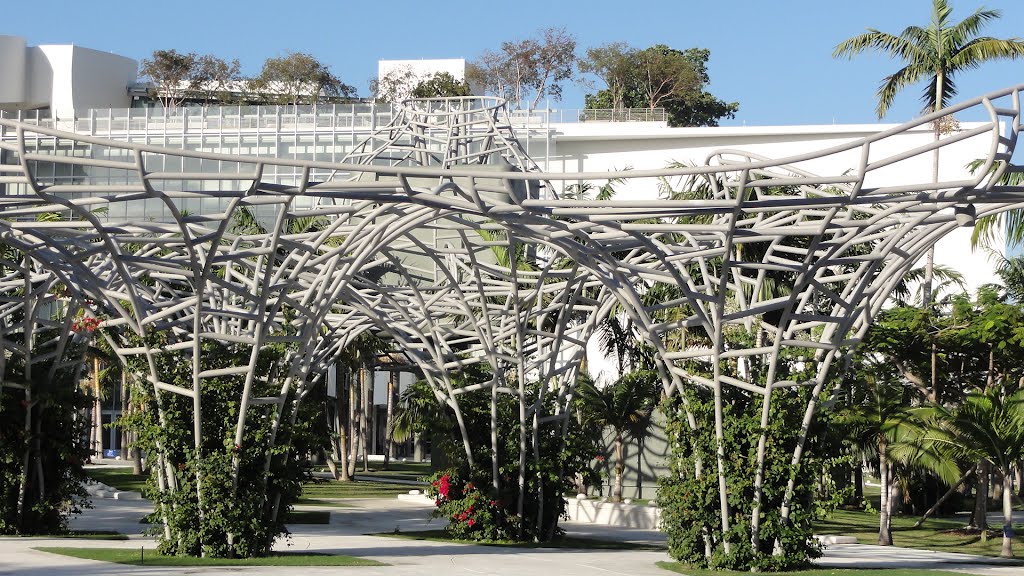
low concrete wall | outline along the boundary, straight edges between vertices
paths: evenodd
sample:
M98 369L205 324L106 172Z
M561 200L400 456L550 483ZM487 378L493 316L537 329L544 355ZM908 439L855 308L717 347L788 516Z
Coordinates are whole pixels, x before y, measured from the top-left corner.
M655 530L659 528L661 517L661 512L660 508L653 506L638 505L587 499L568 498L566 510L571 521L583 522L604 525Z

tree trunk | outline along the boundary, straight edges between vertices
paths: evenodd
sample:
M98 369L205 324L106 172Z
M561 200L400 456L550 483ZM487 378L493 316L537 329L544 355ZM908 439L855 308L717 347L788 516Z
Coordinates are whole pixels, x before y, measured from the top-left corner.
M93 391L94 395L93 410L93 443L92 447L94 455L98 459L103 457L102 424L102 412L101 389L99 375L99 362L97 358L93 358Z
M121 418L127 416L129 407L127 384L123 369L121 375L120 389L121 399ZM119 454L122 460L126 461L129 457L128 446L128 431L124 425L119 424L117 429L120 435L120 449Z
M1015 482L1018 492L1018 498L1024 498L1024 463L1020 462L1017 462L1014 467Z
M358 457L358 428L361 417L361 403L358 401L360 397L358 391L360 380L358 373L349 376L349 398L347 430L348 431L349 447L348 454L349 458L348 465L348 473L349 477L355 476L356 468L356 464Z
M887 442L883 439L879 444L879 465L881 490L879 532L878 544L884 546L888 546L892 545L891 521L890 516L891 495L890 484L890 475L889 464L887 460Z
M1012 546L1014 537L1014 531L1012 521L1013 508L1012 507L1012 486L1010 481L1010 472L1007 468L1000 471L1003 479L1002 486L1002 498L1004 522L1003 526L1001 556L1008 558L1013 558L1013 550Z
M424 461L424 446L421 434L419 433L414 433L413 438L413 457L415 461L420 462Z
M368 472L368 457L372 449L369 445L369 422L372 416L372 395L371 391L373 383L373 373L368 366L364 366L360 372L362 382L360 387L362 410L362 416L359 427L361 452L363 459L363 472Z
M333 444L334 455L339 463L335 479L341 481L350 481L349 466L348 438L347 431L348 421L343 423L341 415L346 409L341 381L337 383L335 400L336 402L334 413L334 427L336 434Z
M951 486L947 492L928 510L924 513L920 519L916 521L913 527L916 528L920 527L923 523L927 519L938 510L941 505L949 499L970 476L974 474L975 470L973 468L965 472L957 483Z
M387 388L385 433L384 469L387 470L391 459L395 456L394 443L392 439L392 430L394 414L395 395L399 386L397 382L397 372L391 370L389 377Z
M855 502L859 505L863 502L864 498L863 485L864 487L863 470L863 463L856 463L854 467L854 496Z
M975 494L975 504L971 527L981 531L983 541L987 541L988 524L987 523L987 508L989 477L989 463L983 460L978 466L978 470Z
M613 446L615 459L614 480L612 495L612 502L622 502L622 478L625 464L624 453L624 444L621 432L616 431Z

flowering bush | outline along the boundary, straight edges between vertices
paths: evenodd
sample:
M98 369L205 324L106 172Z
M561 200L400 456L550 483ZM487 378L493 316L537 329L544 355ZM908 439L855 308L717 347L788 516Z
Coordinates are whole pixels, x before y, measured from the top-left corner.
M454 468L435 473L432 477L428 493L434 500L436 508L432 513L432 517L445 519L449 522L445 529L453 538L491 541L516 539L518 534L521 521L514 511L513 504L496 495L490 484L482 484L466 479Z
M72 322L72 331L80 333L93 333L99 326L102 321L101 319L93 317L81 317Z

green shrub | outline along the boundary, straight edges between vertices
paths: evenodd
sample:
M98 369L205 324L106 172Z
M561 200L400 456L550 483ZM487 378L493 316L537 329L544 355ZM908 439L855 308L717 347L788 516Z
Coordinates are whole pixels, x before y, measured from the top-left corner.
M90 403L88 397L79 389L74 365L56 370L51 379L49 362L32 364L31 378L26 379L23 359L16 355L9 358L4 375L6 382L20 382L28 390L6 386L0 387L0 534L55 534L65 532L70 515L89 505L83 484L85 477L82 466L91 453L87 444L89 421L80 414ZM75 343L68 351L69 356L80 357L83 347ZM37 339L47 341L44 333Z
M827 416L817 416L802 458L794 470L791 462L809 393L807 389L776 390L772 397L763 485L759 550L752 549L750 520L753 508L757 445L760 432L761 398L731 387L723 389L725 472L728 494L730 528L728 533L722 533L714 429L714 403L708 390L689 390L689 407L698 422L698 431L691 431L678 397L667 402L669 440L673 448L671 463L672 473L660 480L658 502L662 509L662 528L668 535L669 553L675 559L703 568L770 571L789 570L804 566L821 555L821 545L812 537L812 522L836 507L845 496L841 491L826 487L829 470L838 465L842 451L819 431L828 424ZM795 478L795 491L788 520L783 520L781 510L789 478ZM698 461L703 463L703 473L698 477L694 472ZM726 539L730 544L730 553L723 550Z
M244 381L244 374L204 379L201 388L202 434L198 448L195 444L193 398L162 391L155 393L146 381L133 385L133 401L145 406L120 422L138 434L138 444L148 454L152 473L146 493L157 505L152 531L158 536L158 551L170 555L226 557L251 557L268 555L276 539L287 533L285 516L301 492L301 483L309 478L309 465L301 458L327 439L313 428L314 412L301 408L293 423L294 385L278 418L275 404L254 404L249 406L241 444L235 445L235 433ZM188 351L155 355L156 367L164 381L185 388L192 388L192 359ZM249 347L204 342L203 370L213 369L248 363ZM260 352L256 374L287 374L287 367L275 366L287 358L284 349L269 347ZM254 382L252 396L278 396L282 385L280 377L257 377ZM135 366L136 374L146 368Z

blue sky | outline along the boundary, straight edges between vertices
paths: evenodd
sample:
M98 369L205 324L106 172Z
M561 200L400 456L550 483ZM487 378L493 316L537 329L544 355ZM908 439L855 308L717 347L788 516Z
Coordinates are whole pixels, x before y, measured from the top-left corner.
M649 0L639 3L594 1L520 0L515 2L394 0L387 2L220 0L196 3L53 0L15 0L4 4L0 33L24 36L30 45L71 43L142 59L157 49L177 49L240 59L244 73L256 74L265 58L289 51L309 52L331 66L334 72L365 95L370 78L376 77L377 59L475 58L482 50L499 46L502 41L527 37L543 26L564 26L577 37L580 49L618 40L642 48L659 42L680 49L696 46L710 49L711 91L724 100L741 102L740 112L731 125L874 123L875 92L881 78L897 69L900 64L878 56L864 56L852 61L831 59L835 44L870 27L896 34L909 24L927 25L932 0L734 0L730 2L698 0ZM992 64L958 76L961 100L1024 81L1024 61ZM1024 1L1002 0L984 4L1003 11L1003 18L986 29L988 35L1005 38L1024 34ZM915 117L921 108L920 89L915 87L899 97L885 121L900 122ZM576 108L583 106L583 86L567 86L563 100L551 107ZM982 4L971 0L952 0L957 21Z

